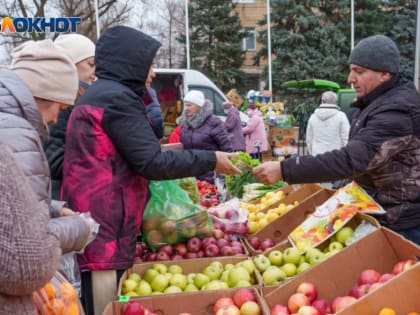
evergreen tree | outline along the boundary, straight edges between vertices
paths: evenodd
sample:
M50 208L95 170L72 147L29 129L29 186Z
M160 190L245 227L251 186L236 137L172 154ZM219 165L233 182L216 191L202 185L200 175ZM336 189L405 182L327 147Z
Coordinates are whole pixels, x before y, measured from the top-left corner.
M238 15L234 10L236 4L231 1L221 0L191 0L189 6L190 28L190 44L191 66L194 69L200 70L210 78L225 92L233 88L243 91L245 89L246 77L244 73L240 68L245 58L245 53L242 49L242 39L247 35L242 29Z

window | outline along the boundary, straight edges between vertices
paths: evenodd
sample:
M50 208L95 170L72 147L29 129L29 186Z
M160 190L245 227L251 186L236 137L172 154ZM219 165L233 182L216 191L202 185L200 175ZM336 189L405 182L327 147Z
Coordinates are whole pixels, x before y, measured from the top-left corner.
M245 51L255 51L256 49L256 33L255 29L249 28L244 31L246 31L248 35L243 40L243 45L242 49Z
M243 4L255 3L255 0L233 0L232 2L234 3Z

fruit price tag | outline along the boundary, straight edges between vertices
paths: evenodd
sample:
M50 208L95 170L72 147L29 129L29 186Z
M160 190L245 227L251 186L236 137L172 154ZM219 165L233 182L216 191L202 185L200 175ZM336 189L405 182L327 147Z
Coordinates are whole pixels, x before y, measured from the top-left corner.
M342 227L349 221L359 212L376 213L384 213L383 208L379 205L356 183L352 182L337 191L334 195L321 205L317 207L315 211L302 223L290 233L289 238L290 242L301 251L303 252L311 247L315 247L323 241L328 238Z

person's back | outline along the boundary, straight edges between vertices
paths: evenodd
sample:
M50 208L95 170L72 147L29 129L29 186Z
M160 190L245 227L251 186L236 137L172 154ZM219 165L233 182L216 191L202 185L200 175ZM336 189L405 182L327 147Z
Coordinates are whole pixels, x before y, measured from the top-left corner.
M242 131L242 127L240 115L239 110L230 102L223 102L222 106L227 116L225 123L226 130L229 134L230 139L232 143L232 147L234 151L245 151L245 139Z
M242 128L245 138L246 148L246 152L251 154L255 158L261 158L259 152L264 152L268 150L268 145L267 134L261 112L257 109L254 104L250 104L248 107L247 113L250 118L246 126ZM256 145L259 144L259 150Z
M350 126L346 116L339 108L336 104L336 94L332 92L325 92L322 96L322 103L311 116L308 122L306 137L306 140L309 153L314 156L329 151L339 149L347 144L348 140Z

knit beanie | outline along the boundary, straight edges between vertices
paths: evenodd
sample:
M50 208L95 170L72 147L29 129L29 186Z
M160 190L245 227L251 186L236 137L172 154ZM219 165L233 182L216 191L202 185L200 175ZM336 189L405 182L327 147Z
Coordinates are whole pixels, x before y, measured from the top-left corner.
M388 37L383 35L374 35L361 40L352 51L349 58L349 64L353 64L376 71L388 72L394 74L399 73L400 53L394 41Z
M205 103L205 99L204 94L200 91L196 90L192 90L188 92L184 98L184 102L186 102L194 104L200 107L203 107Z
M48 40L32 41L28 41L17 47L12 52L12 62L9 69L16 73L29 87L33 96L70 105L74 104L79 84L76 68L72 59L66 54L64 50L56 46L49 38Z
M64 34L60 35L55 39L54 44L55 44L63 48L72 58L76 64L90 57L95 57L95 44L87 37L83 35L74 33L72 34Z
M333 92L329 91L322 93L322 103L327 104L336 104L337 100L337 94Z

